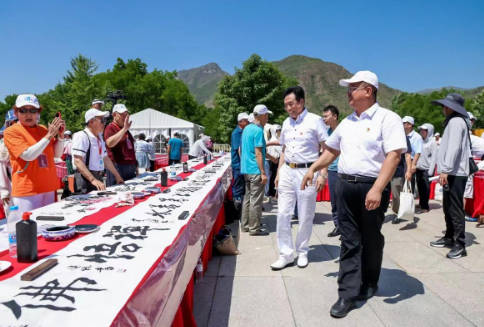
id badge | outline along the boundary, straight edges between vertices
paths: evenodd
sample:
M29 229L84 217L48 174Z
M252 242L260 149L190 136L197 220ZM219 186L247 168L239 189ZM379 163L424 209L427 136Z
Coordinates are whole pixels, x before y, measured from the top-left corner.
M37 159L38 164L39 168L46 168L48 167L48 163L47 156L45 154L41 154Z

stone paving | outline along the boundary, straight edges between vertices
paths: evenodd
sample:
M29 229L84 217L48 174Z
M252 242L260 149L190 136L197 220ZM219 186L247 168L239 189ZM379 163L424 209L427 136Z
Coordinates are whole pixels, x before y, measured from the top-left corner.
M440 202L431 202L431 212L415 216L413 221L405 221L397 225L392 225L388 216L381 230L385 236L385 244L383 264L377 295L366 302L362 302L343 319L335 319L329 316L330 307L337 299L337 281L339 246L339 238L328 238L327 233L333 229L330 213L330 203L321 201L317 206L313 232L310 243L309 266L303 270L295 266L276 272L272 271L269 266L277 257L277 247L275 234L277 205L266 204L263 221L270 232L269 236L253 236L243 233L238 236L240 256L213 257L205 276L195 287L195 315L198 326L282 327L287 326L440 326L484 326L484 244L484 228L476 228L474 223L466 223L467 257L451 261L445 257L449 249L429 247L429 242L440 237L445 226ZM293 233L297 228L297 222L293 223ZM233 229L238 229L235 222Z

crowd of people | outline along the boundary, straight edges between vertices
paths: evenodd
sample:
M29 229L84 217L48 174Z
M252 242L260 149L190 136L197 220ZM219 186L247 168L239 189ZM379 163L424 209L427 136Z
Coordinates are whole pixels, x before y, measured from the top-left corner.
M377 292L385 241L381 231L392 193L391 209L394 213L392 223L399 223L400 194L406 184L419 198L419 213L429 212L430 180L435 174L443 188L443 208L446 230L443 237L428 244L435 247L449 247L448 259L456 259L466 255L465 234L464 191L470 187L475 168L473 156L480 159L484 153L484 139L471 134L471 128L476 118L465 110L463 96L453 93L433 103L441 107L445 118L443 137L434 132L434 125L423 122L415 131L415 119L409 116L401 117L392 111L382 107L377 103L378 77L371 71L360 71L348 79L339 80L340 86L346 87L349 105L354 111L340 122L340 113L337 107L328 104L321 112L322 117L308 111L305 105L305 92L299 85L286 90L283 97L284 107L289 116L281 126L268 124L272 112L263 104L257 104L250 115L245 112L238 114L237 125L231 135L231 152L233 177L232 192L236 209L240 211L242 232L248 232L250 236L264 236L269 234L261 221L264 198L277 198L277 225L276 232L279 256L270 266L272 270L280 270L293 265L304 268L309 264L308 253L315 211L317 194L328 182L334 228L327 236L332 237L340 235L341 243L338 282L338 301L331 307L330 315L337 318L345 317L357 301L371 298ZM292 236L291 221L295 216L299 220L295 242Z
M94 190L103 190L108 186L122 183L146 171L155 171L155 152L153 142L142 133L133 136L130 130L131 124L128 108L123 104L115 104L111 112L102 110L104 102L98 99L93 100L90 107L84 114L85 129L74 133L67 130L65 121L58 114L46 127L39 124L42 107L34 94L22 94L17 97L14 107L7 112L4 125L0 132L3 137L0 140L0 195L4 209L7 214L10 206L18 206L20 212L30 211L54 202L59 185L55 163L55 157L65 160L68 174L74 176L74 193L87 193ZM177 132L168 141L167 152L170 164L180 163L183 151L183 142ZM209 137L202 135L191 150L191 156L198 156L205 152L210 153L211 142ZM112 121L107 123L111 115Z

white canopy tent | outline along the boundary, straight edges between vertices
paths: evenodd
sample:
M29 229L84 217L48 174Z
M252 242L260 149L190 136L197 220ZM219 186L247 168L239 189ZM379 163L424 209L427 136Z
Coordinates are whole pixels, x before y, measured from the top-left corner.
M203 131L204 127L193 123L167 114L151 108L148 108L129 116L132 123L130 130L133 135L144 133L147 138L152 138L155 145L156 152L164 152L167 140L173 136L175 132L178 132L184 142L184 152L188 152L189 149Z

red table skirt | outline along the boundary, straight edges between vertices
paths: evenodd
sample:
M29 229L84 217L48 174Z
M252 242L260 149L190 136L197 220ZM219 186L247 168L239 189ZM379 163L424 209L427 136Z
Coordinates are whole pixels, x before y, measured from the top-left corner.
M317 202L326 201L330 201L330 193L328 183L326 183L324 187L317 195Z
M168 166L169 161L168 159L168 155L166 154L157 154L155 160L155 170L159 169L160 168ZM181 160L182 158L182 162L184 162L188 160L188 156L187 154L183 154Z
M172 327L189 327L191 326L196 327L196 323L193 314L193 307L194 283L195 279L193 274L191 279L187 286L185 293L179 307L174 319L172 323ZM206 270L208 265L208 261L212 258L213 236L225 225L225 219L224 206L220 210L211 232L208 239L207 239L201 256L204 268L204 273Z
M474 190L473 199L467 199L466 204L465 210L468 215L472 217L479 217L480 215L484 215L484 172L480 171L474 175Z

